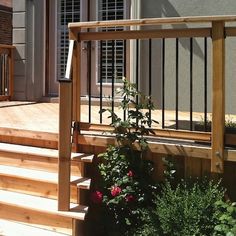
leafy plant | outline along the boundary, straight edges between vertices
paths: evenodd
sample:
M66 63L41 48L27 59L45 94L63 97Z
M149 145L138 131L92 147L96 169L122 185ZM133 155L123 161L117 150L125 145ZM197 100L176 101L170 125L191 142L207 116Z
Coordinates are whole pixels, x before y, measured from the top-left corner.
M225 128L236 128L236 121L234 120L233 120L232 116L228 115L225 118ZM208 118L207 117L206 124L207 130L209 130L210 132L212 121L212 117ZM203 118L200 118L202 119L195 124L198 125L199 125L203 127L205 126L205 122Z
M151 205L156 187L152 179L153 165L151 161L145 159L145 156L148 144L145 135L152 133L151 125L153 121L149 112L153 109L153 104L150 99L150 97L144 96L138 91L134 85L124 79L124 86L117 92L122 96L121 107L127 115L126 119L122 120L112 109L105 109L100 112L108 112L109 116L112 120L111 126L114 127L114 133L118 146L109 146L105 153L100 154L101 162L99 168L102 179L101 185L101 189L95 193L95 202L100 202L102 195L102 203L104 207L104 217L106 218L105 235L114 235L114 232L119 232L119 234L134 235L134 229L138 227L143 218L143 209Z
M236 203L225 202L221 200L215 203L215 206L217 210L214 216L218 223L217 224L214 228L214 236L219 236L223 235L230 236L235 236L236 234Z
M193 184L188 184L184 182L180 184L174 189L169 182L166 182L162 190L161 195L156 196L156 206L155 213L159 221L160 235L174 235L178 236L187 235L212 235L214 229L215 223L216 225L214 216L215 212L215 202L222 200L224 193L223 189L219 185L212 182L205 181L202 183L197 182Z

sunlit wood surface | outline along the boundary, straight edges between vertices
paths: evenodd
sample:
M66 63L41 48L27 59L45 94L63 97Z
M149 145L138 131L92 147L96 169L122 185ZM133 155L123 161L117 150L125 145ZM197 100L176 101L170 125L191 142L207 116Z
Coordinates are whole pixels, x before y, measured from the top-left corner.
M12 128L28 130L58 133L58 121L59 107L58 103L38 103L26 102L14 101L8 102L2 101L0 104L0 127ZM189 129L189 124L190 116L189 112L179 112L179 128ZM165 128L174 128L175 124L175 111L165 111ZM99 106L94 105L91 109L91 123L98 124L100 121ZM84 122L88 122L88 118L89 110L87 105L82 105L81 120ZM156 110L152 112L152 118L159 122L159 127L161 127L162 111L160 110ZM193 118L194 122L198 121L203 120L203 113L194 113ZM109 114L105 112L103 115L103 124L109 124L112 120L107 118ZM123 118L123 112L120 108L115 108L115 111ZM235 116L230 116L230 119L235 119Z

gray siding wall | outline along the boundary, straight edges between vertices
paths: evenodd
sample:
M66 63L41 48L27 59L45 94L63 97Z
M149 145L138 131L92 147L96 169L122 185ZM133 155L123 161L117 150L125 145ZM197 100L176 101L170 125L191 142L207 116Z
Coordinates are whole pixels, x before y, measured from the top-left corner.
M176 0L141 0L140 14L140 18L155 17L194 16L209 15L236 15L236 0ZM236 114L236 92L236 39L227 38L226 43L226 113L231 113ZM203 112L203 89L204 67L203 61L204 57L203 38L194 39L193 74L193 84L194 88L193 95L193 110ZM179 106L182 111L189 111L189 43L189 39L181 39L179 45L179 55L180 59L179 64ZM166 106L170 109L175 109L175 41L168 39L166 42L166 65L165 69L166 79ZM161 42L157 40L154 44L153 53L153 67L152 72L153 78L152 89L157 106L161 108L161 93L160 89L161 83L161 77L162 71L160 66L161 60ZM141 59L141 86L143 91L147 91L147 83L146 83L148 76L148 63L144 63L148 60L146 51L148 47L147 42L143 42L141 48L143 53ZM212 81L211 64L211 39L208 39L208 95L208 110L211 111L211 91L210 89ZM192 26L182 24L184 28ZM177 26L169 26L173 28Z
M13 44L16 48L14 55L15 56L14 77L14 97L15 99L24 100L26 99L26 0L13 0Z
M31 101L39 100L43 95L44 73L44 5L44 1L32 0L13 0L13 44L16 48L15 52L14 87L14 98L18 100L33 100Z

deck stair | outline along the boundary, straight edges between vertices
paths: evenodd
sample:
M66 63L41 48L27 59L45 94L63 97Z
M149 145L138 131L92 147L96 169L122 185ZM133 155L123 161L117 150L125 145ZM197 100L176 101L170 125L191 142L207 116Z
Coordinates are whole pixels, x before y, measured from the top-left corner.
M58 150L41 147L37 147L5 143L0 143L0 219L5 223L12 224L17 228L19 225L21 230L25 224L25 235L30 235L29 230L42 232L41 235L60 235L72 235L73 219L77 220L82 227L88 211L88 207L84 204L84 196L90 188L91 180L86 177L86 164L93 162L93 155L78 153L72 153L71 162L71 200L70 211L57 211L57 200L58 188L57 184L58 178ZM2 235L14 235L6 233Z

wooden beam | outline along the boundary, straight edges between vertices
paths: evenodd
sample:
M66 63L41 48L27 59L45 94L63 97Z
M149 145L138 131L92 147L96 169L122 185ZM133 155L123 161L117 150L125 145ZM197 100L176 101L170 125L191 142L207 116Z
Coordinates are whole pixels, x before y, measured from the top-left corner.
M150 137L154 137L152 136L158 137L162 137L175 139L179 139L192 140L199 141L210 142L211 140L211 133L207 132L197 132L180 130L160 129L153 129L151 130L155 133L152 135L151 133ZM106 132L110 132L114 131L114 128L108 125L98 124L92 124L80 122L80 128L81 130L90 131Z
M0 44L0 48L10 49L14 49L16 47L12 45L10 45Z
M212 22L212 35L213 57L213 77L212 82L213 80L212 91L212 142L211 167L211 171L215 173L223 173L224 169L224 142L225 120L225 47L224 22L222 21Z
M8 96L4 95L0 95L0 101L3 101L10 100L10 96L6 95Z
M140 39L161 38L177 38L186 37L184 38L191 37L210 37L211 35L211 29L209 28L184 28L180 29L166 29L148 30L144 30L142 31L138 30L118 31L96 32L81 32L78 39L79 41L92 40L115 40L136 39Z
M200 16L182 17L178 17L156 18L152 18L129 20L121 20L105 21L101 21L81 22L69 23L68 27L71 29L80 28L78 29L87 28L92 28L109 27L124 26L122 27L133 26L155 25L174 24L178 24L199 23L209 23L221 21L230 22L236 21L236 15L227 15L229 16L221 15L223 16L217 15L219 16Z
M160 140L155 142L153 141L149 141L148 143L149 151L156 153L167 155L186 156L191 157L195 157L207 159L210 159L211 152L211 148L207 146L206 147L202 147L195 145L175 143L166 141L160 141ZM80 135L78 139L80 145L91 145L103 147L107 147L109 145L116 145L116 142L114 137L97 136L85 135Z
M59 161L58 166L59 164L58 173L58 210L67 211L70 207L70 176L71 168L70 170L71 162L70 164L71 158L71 135L72 113L72 82L60 82L59 87L59 94L60 98L59 109Z
M169 142L167 141L169 140L163 141L160 140L155 142L153 141L149 141L148 143L149 151L153 153L157 153L165 155L180 156L191 158L191 157L205 159L211 160L211 148L210 146L202 145L203 146L198 145L181 142L177 143ZM81 145L86 145L106 148L109 145L116 145L116 142L114 137L99 136L85 135L79 135L78 141L80 146ZM236 150L230 149L225 149L224 151L224 155L225 161L227 161L236 162Z
M225 27L225 36L228 37L232 36L236 36L236 27Z

